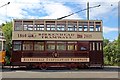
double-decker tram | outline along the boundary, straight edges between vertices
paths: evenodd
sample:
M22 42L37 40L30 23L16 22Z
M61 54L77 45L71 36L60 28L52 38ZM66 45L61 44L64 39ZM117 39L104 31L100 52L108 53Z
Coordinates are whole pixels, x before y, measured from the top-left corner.
M60 67L75 68L96 66L97 67L103 67L103 44L102 25L102 21L100 20L81 20L67 19L63 20L49 19L14 19L13 22L13 26L12 41L13 47L12 51L11 64L13 66L25 66L30 68L31 67L38 67L42 69L45 69L49 67Z

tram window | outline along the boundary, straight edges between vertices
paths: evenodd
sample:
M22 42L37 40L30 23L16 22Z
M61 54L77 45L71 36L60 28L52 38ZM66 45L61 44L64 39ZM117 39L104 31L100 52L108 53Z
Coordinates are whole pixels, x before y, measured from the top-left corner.
M75 50L77 50L77 45L75 45Z
M57 50L66 50L66 45L64 44L57 44Z
M55 25L46 25L47 29L47 31L55 31Z
M47 50L55 50L55 44L47 44Z
M23 45L23 50L33 50L33 43L31 42L24 42Z
M100 43L100 50L102 50L102 43Z
M65 31L65 25L57 25L57 31Z
M34 50L44 50L44 42L36 42L34 45Z
M79 31L83 31L83 30L82 26L79 26Z
M21 31L23 27L22 26L22 21L17 21L16 20L15 25L14 27L16 31Z
M97 43L97 50L99 50L99 43Z
M34 30L39 31L44 31L44 24L37 24L39 25L34 25Z
M88 26L84 26L84 31L88 31Z
M92 43L90 43L90 51L92 51Z
M90 26L89 29L90 27L90 31L94 31L94 26Z
M96 31L100 31L100 25L96 25Z
M18 51L21 50L21 42L14 42L13 45L13 49L14 51Z
M25 25L23 25L25 31L26 30L33 30L33 25L28 24L30 25L23 24Z
M95 42L93 42L93 52L95 49Z
M68 25L68 31L74 31L74 26L72 25Z
M80 47L80 50L83 51L87 50L87 48L85 47Z
M68 50L74 50L74 44L68 44Z

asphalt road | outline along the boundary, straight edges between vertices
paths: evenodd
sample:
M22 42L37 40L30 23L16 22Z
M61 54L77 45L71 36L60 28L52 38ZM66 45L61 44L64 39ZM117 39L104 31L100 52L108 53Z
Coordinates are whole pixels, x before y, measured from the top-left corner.
M3 78L118 78L120 76L118 71L119 71L120 68L118 67L110 67L106 66L108 67L104 67L104 69L94 68L90 69L86 69L72 70L67 69L63 68L54 68L56 69L51 68L47 70L31 69L33 70L21 69L16 69L12 70L8 69L4 69L1 71L2 77Z

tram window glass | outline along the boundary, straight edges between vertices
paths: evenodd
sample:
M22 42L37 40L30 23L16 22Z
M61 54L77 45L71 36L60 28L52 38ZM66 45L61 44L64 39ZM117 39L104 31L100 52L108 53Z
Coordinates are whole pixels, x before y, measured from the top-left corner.
M57 44L57 50L66 50L66 44Z
M83 31L83 30L82 26L79 26L79 31Z
M86 51L88 49L85 47L80 47L81 52L82 51Z
M34 50L44 50L44 42L35 42L34 46Z
M31 42L24 42L23 45L23 50L33 50L33 43Z
M92 51L92 43L90 43L90 51Z
M97 43L97 50L99 50L99 43Z
M100 50L102 50L102 43L100 43Z
M44 24L36 24L38 25L34 25L34 30L39 31L44 31Z
M47 44L47 50L55 50L55 44Z
M65 25L57 25L57 31L65 31Z
M66 42L57 42L57 50L66 50Z
M55 31L55 25L53 24L54 25L50 24L48 24L46 25L47 31Z
M22 26L22 21L15 21L15 24L14 29L17 31L21 31L23 27Z
M28 30L29 31L33 30L33 25L29 24L29 25L24 24L24 26L23 24L24 30Z
M77 50L77 45L75 43L75 50Z
M88 26L83 26L84 30L84 31L88 31Z
M13 49L14 51L18 51L21 50L21 42L19 41L20 42L17 41L13 43Z
M94 31L94 26L90 26L89 29L90 27L90 31Z
M74 26L72 25L68 25L68 31L74 31Z
M33 21L23 21L23 29L26 30L30 31L33 30Z
M92 49L94 52L95 48L95 42L93 42L93 49Z
M74 50L74 44L68 44L68 50Z
M100 31L100 25L96 25L96 31Z

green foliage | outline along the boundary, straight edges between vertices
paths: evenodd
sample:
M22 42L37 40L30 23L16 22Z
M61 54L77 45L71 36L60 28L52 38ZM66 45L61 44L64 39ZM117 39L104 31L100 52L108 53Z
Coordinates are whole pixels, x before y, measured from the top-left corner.
M12 22L9 22L3 25L2 26L2 30L6 40L6 52L7 56L10 56L11 54L12 41Z
M115 40L111 42L110 41L106 41L106 38L105 41L103 41L105 45L104 46L103 51L104 49L104 55L105 65L118 65L119 59L119 58L118 55L119 57L118 51L119 53L118 44L118 40Z

